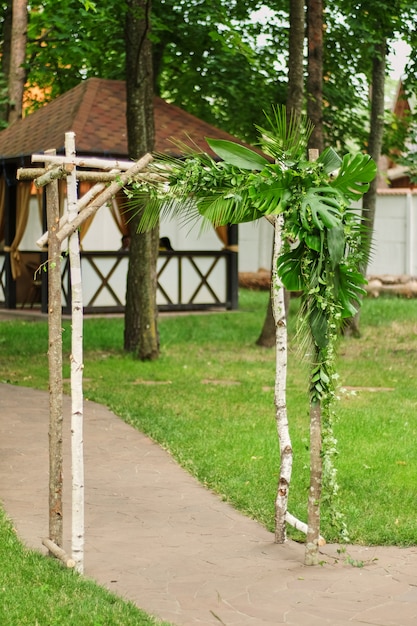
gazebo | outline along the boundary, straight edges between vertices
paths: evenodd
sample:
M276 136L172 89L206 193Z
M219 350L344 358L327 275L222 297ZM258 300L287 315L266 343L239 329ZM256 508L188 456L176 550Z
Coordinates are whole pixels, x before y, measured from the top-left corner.
M47 272L35 272L46 259L46 252L34 249L20 251L19 247L29 222L29 207L36 202L32 183L16 179L17 168L31 166L31 156L54 148L57 154L63 154L65 133L72 130L76 137L77 156L127 160L126 105L125 82L94 78L90 78L0 133L0 305L9 309L41 303L41 310L47 312ZM158 269L158 304L161 310L187 310L213 308L237 309L238 266L237 261L237 227L228 227L217 232L220 250L161 250ZM85 312L110 312L123 310L125 283L129 252L124 250L83 250L82 259L86 295ZM238 141L233 136L200 120L194 116L155 96L155 152L178 154L178 142L191 144L206 151L205 137ZM110 209L118 242L127 233L128 225L115 204ZM65 263L62 279L62 301L64 311L69 308L67 269ZM39 196L39 224L42 232L45 228L45 208ZM81 244L86 233L88 226L80 232ZM80 182L80 196L84 192Z

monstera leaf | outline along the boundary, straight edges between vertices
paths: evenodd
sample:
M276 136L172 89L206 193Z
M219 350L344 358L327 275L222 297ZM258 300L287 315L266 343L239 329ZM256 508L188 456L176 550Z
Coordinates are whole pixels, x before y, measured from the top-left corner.
M231 141L206 138L206 141L215 154L225 161L225 162L243 169L261 171L269 162L261 155L241 145Z
M350 154L344 156L340 170L336 178L330 184L337 189L347 198L351 200L359 200L363 194L367 192L369 188L369 184L375 177L377 169L374 161L367 155L359 153L352 157Z
M277 264L277 272L285 288L290 291L299 291L305 289L305 284L302 272L302 264L305 247L304 243L300 243L296 248L292 249L287 252L280 255Z
M337 278L337 297L342 310L341 313L343 318L348 318L355 315L358 307L355 305L360 305L361 299L366 294L366 290L363 287L367 282L363 275L359 271L354 270L343 264L338 267Z
M316 228L322 230L326 227L330 229L338 225L341 219L341 212L340 207L342 199L337 191L327 186L325 187L314 187L307 189L301 201L300 214L301 221L306 231Z

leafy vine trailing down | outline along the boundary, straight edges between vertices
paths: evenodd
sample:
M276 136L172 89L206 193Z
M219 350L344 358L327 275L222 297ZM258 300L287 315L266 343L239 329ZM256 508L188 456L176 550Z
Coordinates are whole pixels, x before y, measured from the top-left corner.
M363 264L361 240L365 235L359 212L349 207L351 203L360 199L376 174L376 166L370 157L361 153L340 158L332 148L327 148L314 162L307 159L307 144L314 126L305 118L292 115L287 119L286 108L275 108L267 119L267 128L258 127L263 155L231 141L206 139L209 147L221 160L217 161L206 153L189 151L184 160L158 154L152 165L153 170L169 184L162 190L161 186L138 183L131 193L137 199L144 193L147 200L139 228L143 231L155 226L161 216L178 217L184 222L203 216L208 224L216 226L241 223L282 214L284 218L283 236L284 246L278 260L278 274L285 289L302 292L299 322L299 336L304 353L310 355L310 404L321 403L323 421L322 444L324 497L330 504L332 520L340 534L347 536L342 516L333 505L337 494L336 471L332 461L338 449L332 426L334 413L332 407L336 386L335 357L336 341L343 319L354 315L365 292L363 287L366 281L360 270Z

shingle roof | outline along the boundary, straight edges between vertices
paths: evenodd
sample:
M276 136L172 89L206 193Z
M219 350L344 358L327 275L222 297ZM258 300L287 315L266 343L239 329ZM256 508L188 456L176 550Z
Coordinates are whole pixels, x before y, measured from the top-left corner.
M78 154L103 156L116 158L127 157L126 108L126 90L124 81L118 81L95 78L90 78L23 119L18 121L0 133L0 160L15 160L55 148L59 154L64 151L65 132L71 131L75 133L76 149ZM188 137L204 150L208 148L203 137L236 140L233 136L199 119L176 106L156 97L154 103L155 127L155 152L173 152L174 146L172 139L185 141Z

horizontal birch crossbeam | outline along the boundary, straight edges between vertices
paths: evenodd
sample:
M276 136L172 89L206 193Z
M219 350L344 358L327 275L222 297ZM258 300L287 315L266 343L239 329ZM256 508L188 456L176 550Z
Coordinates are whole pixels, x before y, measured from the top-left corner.
M75 568L75 562L72 558L67 555L65 551L48 538L42 538L42 544L48 549L50 553L65 564L67 568Z
M125 171L117 177L118 178L107 187L82 211L70 222L68 222L58 231L57 236L58 241L62 242L79 228L83 222L95 213L99 208L107 203L125 185L141 171L146 168L153 159L152 155L148 153L131 166L130 169Z
M103 183L98 183L91 188L77 203L78 216L69 223L66 216L60 219L57 237L61 243L81 226L81 224L116 195L118 191L132 179L139 176L154 158L149 153L133 164L130 162L130 168L122 173L118 171L108 173L112 182L107 188ZM49 234L46 231L36 243L41 248L47 244ZM41 155L49 157L50 155ZM159 179L157 176L154 180Z
M135 163L132 159L131 161L125 160L115 160L84 157L67 157L63 155L61 156L46 154L32 154L32 163L48 163L56 165L60 165L71 164L77 167L98 168L96 169L110 170L115 169L123 171L129 170Z
M80 212L85 209L89 202L91 202L106 186L102 183L97 183L77 201L77 211ZM42 249L47 244L49 236L49 231L47 231L37 240L36 245ZM68 221L68 217L65 213L60 219L59 223L58 230L62 228Z
M84 171L76 170L76 179L81 182L110 182L114 180L114 172L120 172L121 170L114 169L114 171L98 172ZM48 170L44 168L21 168L17 170L17 180L36 180L35 185L39 187L44 185L39 184L39 179L45 174L50 171L55 171L53 170ZM60 173L57 178L67 175L67 171L65 171L64 166L57 166L57 169Z
M293 515L287 511L285 515L285 519L288 524L297 530L305 534L307 534L308 529L308 525L297 518ZM319 546L322 546L326 544L326 540L320 534L319 539Z

